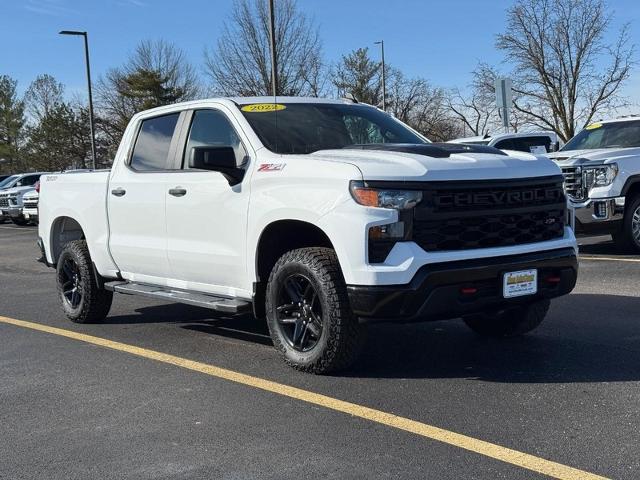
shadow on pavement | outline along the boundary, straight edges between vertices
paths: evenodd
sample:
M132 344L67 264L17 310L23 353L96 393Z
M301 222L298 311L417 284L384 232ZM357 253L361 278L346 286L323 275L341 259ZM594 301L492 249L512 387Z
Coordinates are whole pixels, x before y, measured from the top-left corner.
M460 320L406 325L371 325L368 329L368 340L360 359L352 369L337 375L342 377L393 378L466 378L486 381L516 383L556 383L634 381L640 380L640 298L634 297L587 294L573 294L554 301L548 317L539 329L523 337L507 339L487 339L475 335ZM235 318L220 316L206 309L175 304L139 308L136 315L109 317L106 322L116 324L139 323L175 323L191 331L267 345L271 344L265 322L247 315Z
M257 319L250 315L244 315L236 317L232 317L203 308L177 303L140 307L135 310L136 314L129 315L109 316L102 324L136 324L173 323L180 324L181 328L208 334L268 345L272 345L268 330L265 322Z
M400 327L385 325L372 329L367 346L358 364L345 375L357 377L400 378L466 378L485 381L513 383L557 383L637 381L640 377L640 298L608 295L575 294L557 300L545 321L539 329L523 337L507 339L486 339L471 333L460 320Z

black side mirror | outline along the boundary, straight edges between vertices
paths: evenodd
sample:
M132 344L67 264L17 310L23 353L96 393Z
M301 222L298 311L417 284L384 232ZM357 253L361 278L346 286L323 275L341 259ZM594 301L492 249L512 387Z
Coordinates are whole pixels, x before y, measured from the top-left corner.
M238 167L234 149L229 146L198 146L192 148L189 157L189 168L213 171L217 171L223 174L231 186L235 185L241 182L245 172L243 168Z

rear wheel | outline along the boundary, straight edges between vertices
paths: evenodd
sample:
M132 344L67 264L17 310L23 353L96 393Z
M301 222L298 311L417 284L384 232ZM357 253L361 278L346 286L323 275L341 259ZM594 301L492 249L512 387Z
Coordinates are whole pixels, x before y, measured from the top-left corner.
M550 300L540 300L527 305L508 308L497 312L480 314L468 317L463 319L467 326L480 335L494 337L509 337L521 335L530 332L540 325L544 319L548 311L550 304Z
M98 286L93 270L93 266L85 240L77 240L66 244L57 261L56 273L58 296L66 316L75 323L92 323L99 322L105 319L111 307L113 293Z
M613 239L618 249L623 252L640 253L640 195L632 197L630 204L626 207L622 226L620 230L612 234Z
M346 286L334 251L328 248L314 248L295 249L284 254L274 266L267 285L266 300L267 322L274 345L282 354L289 365L299 370L321 374L346 368L355 360L360 351L363 342L361 327L351 311L347 296Z

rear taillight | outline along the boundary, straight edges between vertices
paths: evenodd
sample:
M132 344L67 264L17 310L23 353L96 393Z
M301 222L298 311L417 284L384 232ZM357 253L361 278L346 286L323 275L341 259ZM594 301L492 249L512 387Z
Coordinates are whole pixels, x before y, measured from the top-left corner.
M40 181L37 181L35 184L35 188L36 192L40 193Z

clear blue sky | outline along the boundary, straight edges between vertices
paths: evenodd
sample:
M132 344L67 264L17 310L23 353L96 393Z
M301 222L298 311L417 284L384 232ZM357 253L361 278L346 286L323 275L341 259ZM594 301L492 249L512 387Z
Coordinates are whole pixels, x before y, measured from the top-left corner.
M65 84L69 92L84 93L85 85L81 39L56 35L60 29L88 30L89 34L94 80L110 67L120 65L140 40L163 38L174 43L185 51L196 66L201 66L204 45L214 45L223 20L230 10L233 0L0 0L0 74L8 74L19 80L21 91L40 73L52 74ZM423 76L436 85L464 87L470 80L469 73L480 60L498 65L501 56L494 48L495 34L502 31L506 8L513 3L507 0L298 0L299 7L313 17L319 26L327 60L337 60L344 53L362 46L370 46L376 55L375 40L384 39L387 61L410 75ZM610 0L609 4L615 15L614 28L625 22L631 22L632 38L640 50L640 0ZM636 68L626 91L640 104L640 69Z

